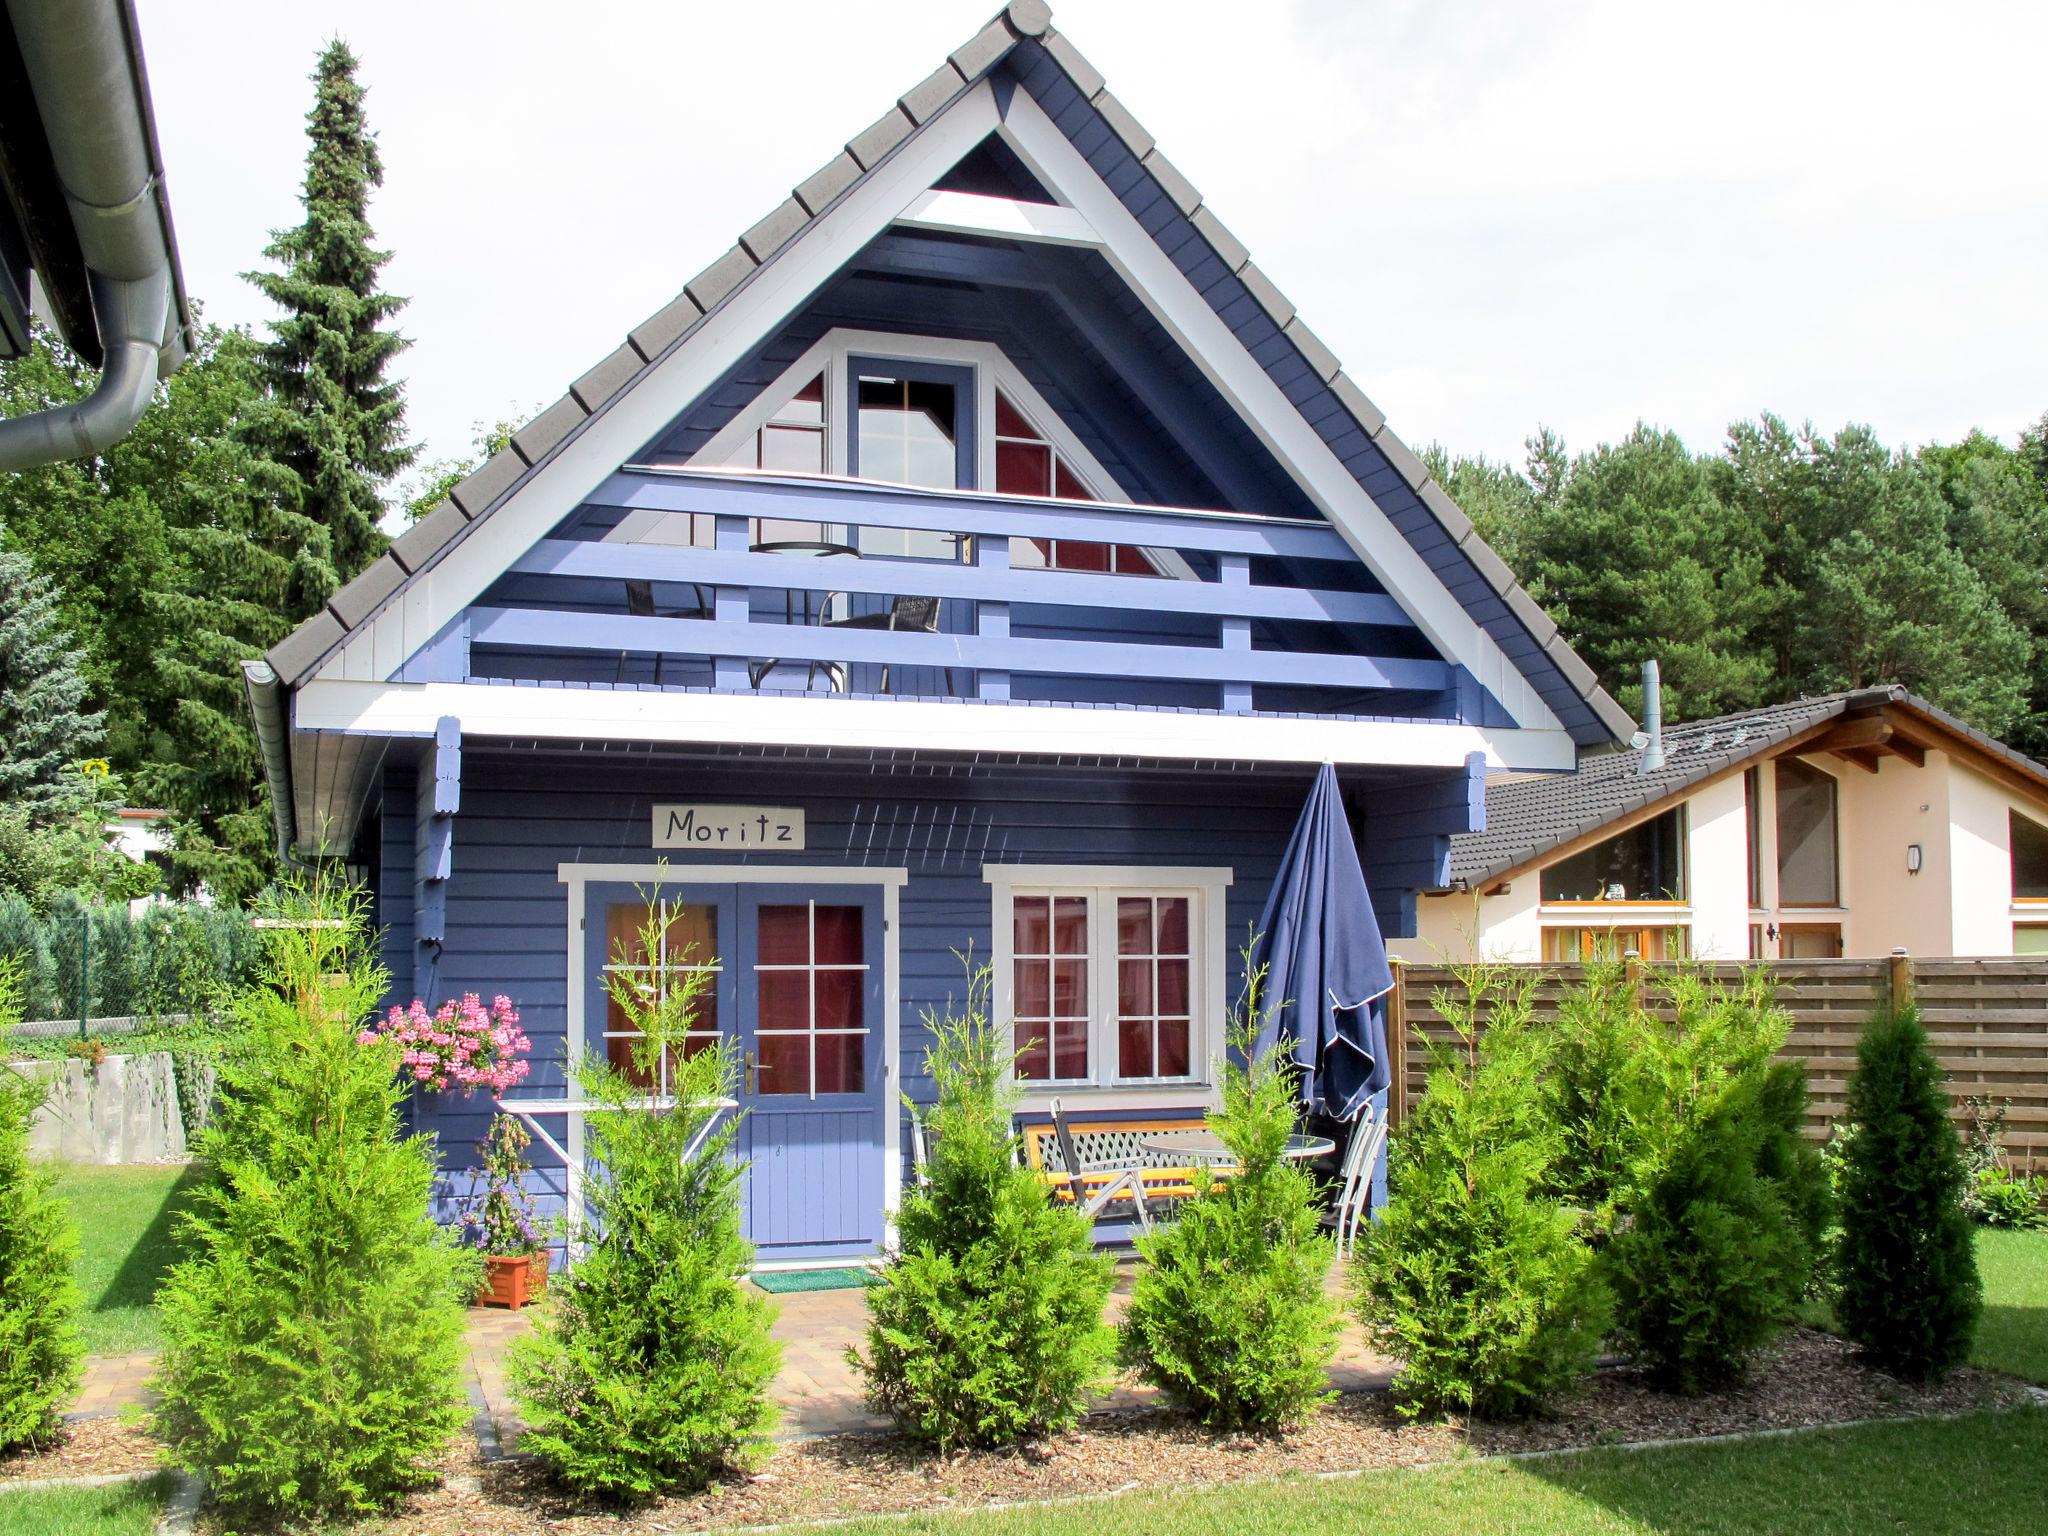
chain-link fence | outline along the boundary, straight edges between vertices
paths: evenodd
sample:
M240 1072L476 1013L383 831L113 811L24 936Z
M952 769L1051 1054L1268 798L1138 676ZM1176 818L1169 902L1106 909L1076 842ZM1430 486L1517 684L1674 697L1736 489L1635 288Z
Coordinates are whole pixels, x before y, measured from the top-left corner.
M124 905L91 906L63 898L39 915L16 897L0 898L0 960L12 956L20 967L23 1021L17 1034L98 1036L124 1033L213 1012L225 990L247 978L256 957L257 938L245 913L192 903L155 905L133 915Z

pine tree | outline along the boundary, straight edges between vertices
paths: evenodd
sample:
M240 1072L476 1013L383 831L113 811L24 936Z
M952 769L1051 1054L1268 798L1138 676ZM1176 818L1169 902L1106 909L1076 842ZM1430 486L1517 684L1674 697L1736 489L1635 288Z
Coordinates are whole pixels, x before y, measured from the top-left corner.
M267 487L310 522L295 551L286 612L300 619L378 556L386 542L378 526L385 508L379 488L414 461L419 449L406 441L404 386L386 374L409 342L389 326L407 301L379 290L379 274L391 253L374 249L367 199L383 180L383 161L362 109L366 89L355 79L359 60L338 38L321 53L315 75L301 225L275 233L264 255L283 270L246 274L287 316L270 324L271 340L261 348L261 376L268 397L247 424L248 439L276 467Z
M1845 1333L1885 1370L1911 1380L1939 1376L1967 1358L1982 1302L1970 1223L1962 1205L1965 1177L1958 1134L1949 1117L1946 1086L1916 1009L1908 1008L1873 1018L1865 1027L1847 1096L1848 1138L1840 1189L1841 1228L1836 1256L1836 1314Z
M76 644L59 622L55 589L24 554L0 545L0 799L25 801L35 813L55 813L66 799L74 765L99 753L105 734L105 713L86 709L88 689Z

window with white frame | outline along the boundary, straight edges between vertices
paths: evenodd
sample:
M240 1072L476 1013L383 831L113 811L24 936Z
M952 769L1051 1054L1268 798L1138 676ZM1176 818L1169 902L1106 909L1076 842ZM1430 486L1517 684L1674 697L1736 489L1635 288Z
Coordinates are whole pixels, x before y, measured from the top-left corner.
M998 1016L1010 1020L1019 1081L1028 1088L1088 1090L1205 1083L1219 1047L1222 902L1230 872L1208 870L993 867Z

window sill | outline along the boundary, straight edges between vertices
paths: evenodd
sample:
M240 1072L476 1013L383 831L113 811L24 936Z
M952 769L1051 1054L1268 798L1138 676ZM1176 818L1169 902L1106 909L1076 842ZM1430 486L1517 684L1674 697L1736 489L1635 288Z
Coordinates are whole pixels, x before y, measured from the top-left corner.
M1682 921L1690 918L1692 910L1689 902L1586 901L1582 902L1550 902L1539 905L1539 918L1552 918L1566 922L1581 923L1588 917L1602 913L1612 913L1622 920L1637 921L1666 917Z
M1183 1108L1203 1111L1218 1104L1217 1092L1212 1086L1201 1084L1176 1084L1153 1087L1098 1087L1079 1085L1047 1090L1030 1090L1021 1094L1014 1109L1021 1114L1049 1114L1055 1099L1067 1108L1090 1110Z

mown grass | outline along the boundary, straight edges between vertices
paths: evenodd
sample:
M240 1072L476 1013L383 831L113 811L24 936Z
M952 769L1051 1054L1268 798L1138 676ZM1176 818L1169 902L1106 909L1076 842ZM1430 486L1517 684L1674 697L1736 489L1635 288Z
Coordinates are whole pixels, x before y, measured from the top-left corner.
M954 1536L1156 1536L1163 1531L1199 1531L1205 1536L1284 1536L1325 1531L1400 1532L1402 1536L1521 1536L1607 1536L1611 1533L1662 1533L1666 1536L1764 1536L1795 1529L1803 1536L1869 1536L1870 1532L2005 1533L2048 1529L2048 1413L2026 1408L2013 1413L1804 1433L1787 1437L1639 1451L1592 1451L1522 1462L1478 1462L1419 1471L1381 1471L1329 1482L1299 1479L1160 1495L1133 1495L1061 1506L853 1523L830 1528L846 1536L929 1531Z
M1976 1254L1984 1291L1984 1306L1972 1352L1973 1363L2001 1370L2048 1385L2048 1231L1983 1230L1977 1235Z
M96 1487L32 1491L10 1491L0 1482L0 1536L147 1536L170 1493L171 1474L162 1474L149 1480Z
M163 1275L181 1255L177 1215L191 1199L203 1174L197 1164L105 1166L70 1164L61 1169L55 1190L70 1206L81 1239L75 1270L83 1301L80 1322L88 1353L118 1354L157 1350L163 1343L153 1300Z

